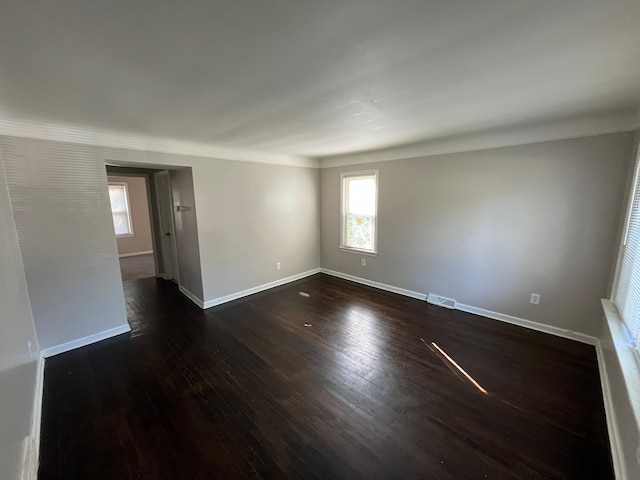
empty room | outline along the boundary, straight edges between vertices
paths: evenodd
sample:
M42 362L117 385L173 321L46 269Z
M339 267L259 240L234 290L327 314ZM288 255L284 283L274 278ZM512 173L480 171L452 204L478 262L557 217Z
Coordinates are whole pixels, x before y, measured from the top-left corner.
M0 480L277 478L281 479L639 479L640 472L640 3L636 0L499 0L450 2L426 0L136 2L4 0L0 4Z

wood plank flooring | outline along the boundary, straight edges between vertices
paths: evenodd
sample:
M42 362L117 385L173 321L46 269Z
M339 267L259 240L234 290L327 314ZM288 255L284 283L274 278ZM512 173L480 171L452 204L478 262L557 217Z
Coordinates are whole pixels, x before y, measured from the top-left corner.
M152 279L124 282L131 333L46 360L39 479L78 479L349 478L410 479L613 478L607 432L595 351L591 346L437 306L320 274L202 312L181 295L173 283ZM435 343L488 393L482 393L431 342Z
M143 255L139 255L128 257L121 257L119 260L122 279L123 281L136 280L145 278L154 277L156 273L155 269L154 254L145 254Z

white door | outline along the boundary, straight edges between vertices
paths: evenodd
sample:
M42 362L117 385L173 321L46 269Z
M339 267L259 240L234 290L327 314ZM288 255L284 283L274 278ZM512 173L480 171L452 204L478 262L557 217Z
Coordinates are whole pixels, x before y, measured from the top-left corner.
M161 276L166 279L174 279L179 282L178 270L177 251L173 212L173 205L169 171L163 171L158 173L154 174L155 178L161 232L162 236L161 254L163 259L164 269Z

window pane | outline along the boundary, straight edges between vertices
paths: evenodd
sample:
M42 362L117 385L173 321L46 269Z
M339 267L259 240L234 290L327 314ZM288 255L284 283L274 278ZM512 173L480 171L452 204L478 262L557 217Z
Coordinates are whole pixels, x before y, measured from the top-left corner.
M119 185L109 185L109 194L114 226L115 235L128 235L132 234L130 215L127 194L126 185Z
M376 247L377 209L377 171L346 174L342 174L342 188L341 197L342 201L341 236L341 246L366 251L375 252Z
M113 212L113 218L114 228L116 235L121 235L130 234L129 224L127 212Z
M375 215L375 211L376 187L374 178L357 178L357 179L348 179L348 209L347 213L363 215Z
M373 249L373 216L369 215L361 215L347 214L346 237L346 246L356 248L369 249Z
M112 211L113 212L126 212L128 208L127 209L127 204L125 188L123 185L109 185L109 193Z

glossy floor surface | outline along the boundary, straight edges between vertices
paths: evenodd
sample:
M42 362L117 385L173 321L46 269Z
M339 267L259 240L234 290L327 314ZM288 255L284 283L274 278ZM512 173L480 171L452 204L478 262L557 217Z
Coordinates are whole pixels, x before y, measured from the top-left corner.
M46 361L40 479L51 479L374 478L478 479L541 478L613 478L595 350L591 346L445 308L320 274L202 312L182 296L173 283L152 279L125 282L125 293L132 333L51 358Z

